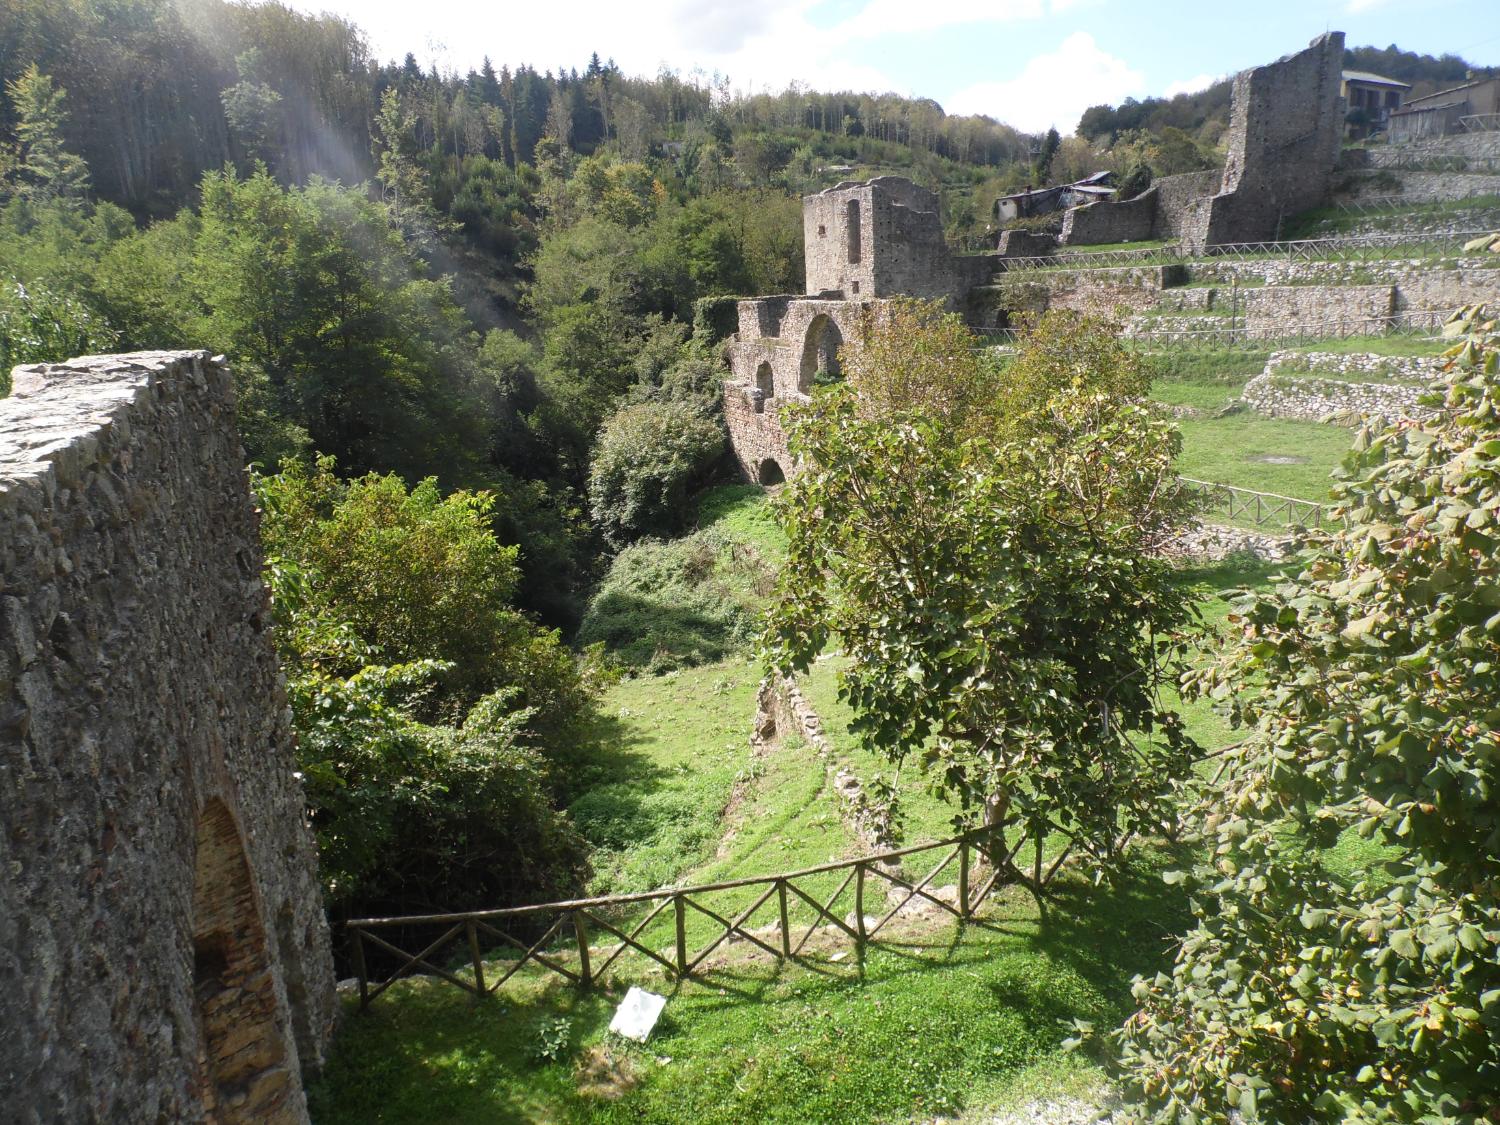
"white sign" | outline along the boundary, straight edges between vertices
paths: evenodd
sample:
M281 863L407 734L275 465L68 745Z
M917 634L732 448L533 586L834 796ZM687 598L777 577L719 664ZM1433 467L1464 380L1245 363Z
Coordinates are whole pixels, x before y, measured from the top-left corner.
M658 1020L666 1002L665 997L632 986L616 1011L609 1026L609 1031L642 1042L646 1041Z

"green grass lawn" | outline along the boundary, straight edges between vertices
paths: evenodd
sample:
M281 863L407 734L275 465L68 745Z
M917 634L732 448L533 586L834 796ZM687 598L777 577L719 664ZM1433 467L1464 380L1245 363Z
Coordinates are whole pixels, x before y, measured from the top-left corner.
M1328 499L1331 472L1349 451L1354 435L1349 429L1320 423L1268 418L1246 411L1219 418L1183 418L1179 422L1184 444L1177 468L1183 476L1320 502Z
M1448 342L1434 335L1423 333L1397 333L1348 337L1309 342L1301 342L1288 346L1285 350L1299 352L1314 352L1344 354L1367 353L1389 356L1438 356L1448 346Z

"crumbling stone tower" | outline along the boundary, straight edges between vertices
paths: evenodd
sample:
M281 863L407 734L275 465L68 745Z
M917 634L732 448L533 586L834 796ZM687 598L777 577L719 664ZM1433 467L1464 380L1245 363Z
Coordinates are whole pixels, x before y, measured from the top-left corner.
M807 296L867 300L902 295L943 300L955 306L970 289L988 278L993 268L984 257L955 257L945 243L937 195L903 178L888 176L861 182L845 182L803 199Z

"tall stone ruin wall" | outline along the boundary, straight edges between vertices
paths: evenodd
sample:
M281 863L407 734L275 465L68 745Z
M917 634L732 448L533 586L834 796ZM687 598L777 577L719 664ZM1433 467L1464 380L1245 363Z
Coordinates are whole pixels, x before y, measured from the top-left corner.
M1344 123L1340 90L1344 47L1343 32L1329 32L1313 41L1307 49L1273 63L1243 71L1234 80L1231 97L1232 114L1221 188L1208 209L1205 230L1186 235L1196 246L1275 239L1284 220L1326 202L1339 160Z
M1284 218L1326 202L1339 160L1343 123L1340 89L1344 34L1330 31L1301 52L1239 73L1233 82L1226 162L1222 173L1195 173L1164 179L1133 200L1094 203L1068 213L1060 241L1067 246L1152 238L1176 238L1191 252L1213 245L1274 239Z
M290 716L275 654L257 527L235 423L230 374L204 352L177 352L89 358L16 370L14 394L0 403L0 930L0 1119L16 1122L305 1121L300 1070L321 1065L335 1015L332 968L312 838L294 765Z

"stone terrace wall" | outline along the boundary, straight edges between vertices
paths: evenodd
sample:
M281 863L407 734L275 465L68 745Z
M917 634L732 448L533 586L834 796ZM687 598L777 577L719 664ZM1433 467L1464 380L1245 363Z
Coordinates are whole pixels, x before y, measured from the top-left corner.
M1256 412L1266 416L1315 421L1338 415L1355 414L1389 418L1431 416L1433 412L1418 405L1421 388L1396 384L1360 383L1346 380L1276 374L1266 371L1247 382L1241 394L1242 400Z
M274 651L254 512L235 426L231 376L204 352L98 357L15 370L15 394L0 403L0 949L0 1117L9 1122L301 1121L307 1117L298 1071L320 1065L335 1015L332 968L311 836L294 767L290 717Z
M1323 332L1329 335L1379 333L1385 331L1394 312L1395 292L1393 285L1315 286L1272 286L1244 289L1241 294L1245 330L1252 336L1268 336L1309 326L1320 326Z
M1422 168L1435 161L1464 160L1472 167L1486 165L1490 162L1500 162L1500 132L1458 134L1432 139L1375 145L1363 150L1366 155L1357 158L1362 165L1373 168Z
M1011 311L1042 311L1059 308L1106 316L1141 312L1156 305L1179 271L1174 266L1136 266L1069 270L1065 269L1027 270L1002 275L1000 282L991 290L1002 306Z

